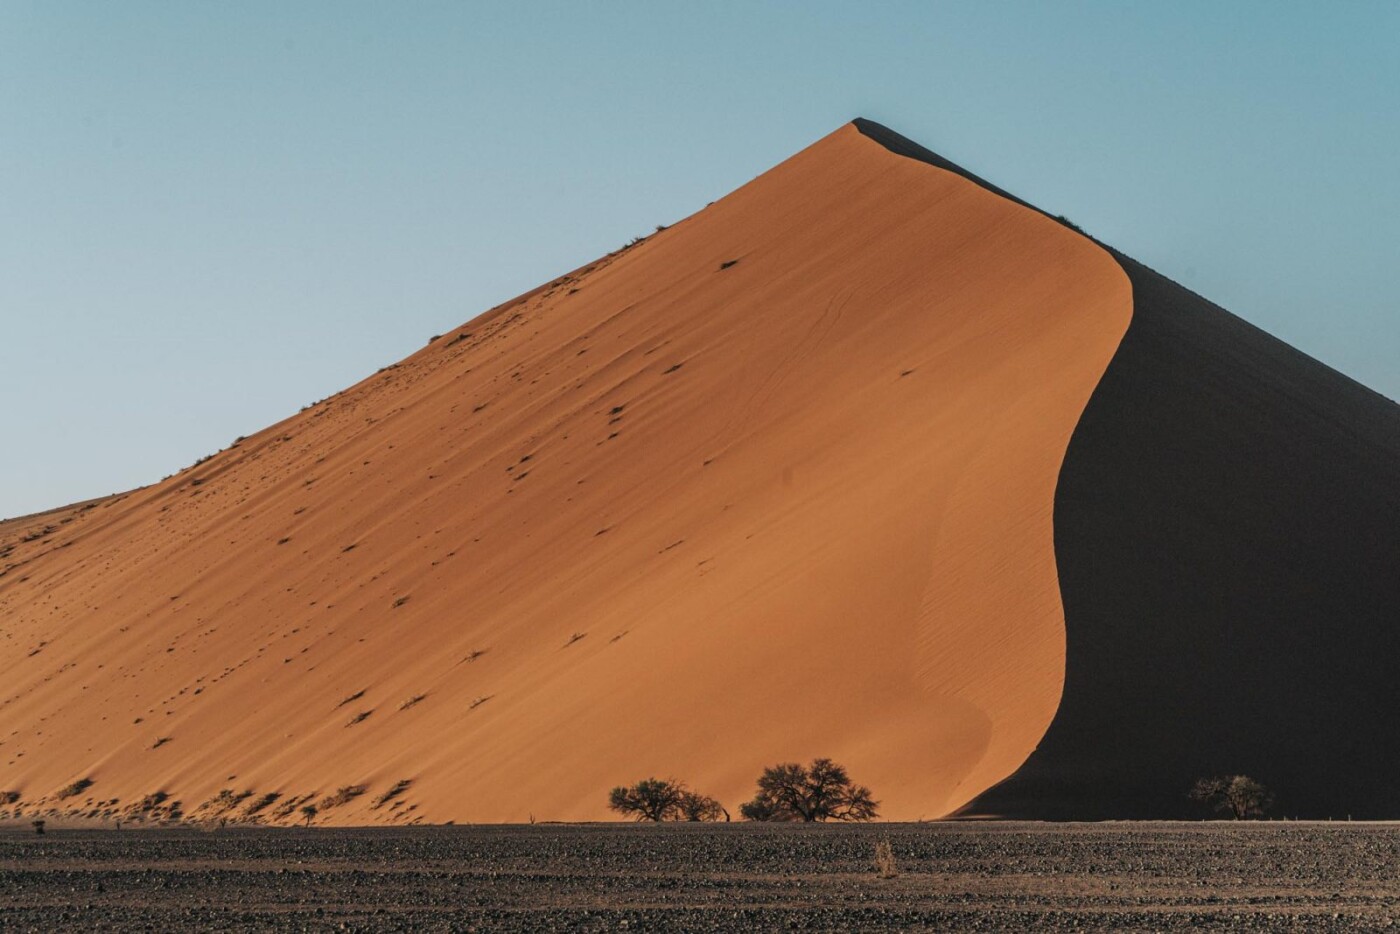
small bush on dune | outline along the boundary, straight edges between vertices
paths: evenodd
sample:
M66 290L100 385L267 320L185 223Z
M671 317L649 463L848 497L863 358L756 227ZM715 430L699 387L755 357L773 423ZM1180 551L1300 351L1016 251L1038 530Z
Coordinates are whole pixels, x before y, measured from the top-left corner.
M84 777L66 786L58 791L57 796L59 800L65 800L81 793L94 784L94 781L90 778Z
M364 785L341 786L334 794L329 795L320 802L319 810L326 810L343 805L364 794L367 789Z
M256 799L246 808L244 817L253 818L277 802L281 795L279 792L269 792Z
M413 779L402 779L397 782L389 789L377 797L372 805L372 809L379 809L400 796L412 785Z

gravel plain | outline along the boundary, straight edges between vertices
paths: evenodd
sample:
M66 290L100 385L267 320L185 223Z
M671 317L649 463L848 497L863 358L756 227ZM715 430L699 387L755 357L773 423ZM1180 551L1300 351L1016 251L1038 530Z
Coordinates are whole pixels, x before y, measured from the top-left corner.
M194 829L52 830L40 837L18 826L0 830L0 931L106 930L605 931L880 930L1362 930L1400 927L1400 826L1356 823L1142 823L1042 824L996 822L817 826L767 825L565 825L327 829L230 828L209 832ZM881 879L874 870L875 843L889 840L899 875Z

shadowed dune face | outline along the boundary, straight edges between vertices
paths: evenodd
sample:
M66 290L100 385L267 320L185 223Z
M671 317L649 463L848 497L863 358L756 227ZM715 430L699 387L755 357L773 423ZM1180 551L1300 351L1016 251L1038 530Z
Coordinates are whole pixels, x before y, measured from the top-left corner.
M1046 819L1201 817L1203 810L1185 795L1195 779L1210 774L1249 773L1275 789L1279 813L1307 817L1394 818L1400 810L1395 774L1400 764L1400 676L1400 408L1120 253L1114 254L1133 284L1133 321L1073 435L1055 495L1055 548L1065 609L1067 660L1063 698L1055 719L1034 754L1010 779L974 799L965 813ZM1013 197L880 126L857 120L857 127L896 153L952 171L1011 201Z
M1400 408L1124 256L1119 258L1135 285L1134 321L1072 439L1055 501L1056 547L1067 620L1068 662L1063 703L1039 750L1013 778L976 801L979 811L1053 819L1187 817L1203 813L1184 793L1202 775L1244 772L1277 791L1277 813L1316 818L1395 818L1400 812L1400 719L1400 462Z
M952 173L896 156L848 125L695 216L446 334L406 360L163 483L93 507L0 525L0 787L21 790L26 805L119 810L160 789L191 813L223 789L255 795L202 813L244 813L265 794L319 801L346 785L367 790L321 811L327 822L602 819L608 787L649 775L681 777L735 807L765 764L830 755L876 791L890 819L941 816L1012 773L1030 753L1055 714L1064 675L1064 635L1050 519L1065 444L1131 318L1130 282L1099 246ZM57 790L83 776L95 783L61 802ZM404 779L412 784L376 808L376 799Z

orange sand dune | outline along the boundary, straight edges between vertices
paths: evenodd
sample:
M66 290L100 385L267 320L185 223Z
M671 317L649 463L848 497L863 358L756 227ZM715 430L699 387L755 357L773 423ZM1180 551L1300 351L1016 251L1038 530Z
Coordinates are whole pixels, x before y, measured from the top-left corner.
M365 795L322 811L327 823L605 819L608 787L650 775L681 777L735 808L764 764L827 755L845 763L895 820L943 816L1013 772L1039 742L1061 698L1065 638L1051 531L1052 495L1069 436L1130 321L1131 287L1119 264L1092 242L955 174L893 154L848 125L684 222L446 334L406 360L164 482L106 502L0 525L0 783L29 808L121 810L160 790L191 814L221 814L230 802L198 808L222 790L321 799L343 786L367 785ZM412 783L390 804L374 801L402 779ZM58 790L83 777L93 784L61 801Z

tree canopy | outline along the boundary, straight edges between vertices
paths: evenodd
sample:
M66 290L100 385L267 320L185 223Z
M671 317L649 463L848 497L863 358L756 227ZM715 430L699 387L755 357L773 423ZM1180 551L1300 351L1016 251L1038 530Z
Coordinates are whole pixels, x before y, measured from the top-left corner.
M817 758L808 766L792 763L784 763L766 768L759 779L756 797L741 807L741 813L746 819L756 821L790 821L813 822L832 820L849 821L868 821L878 816L878 802L873 799L870 789L852 782L845 768L828 758Z

